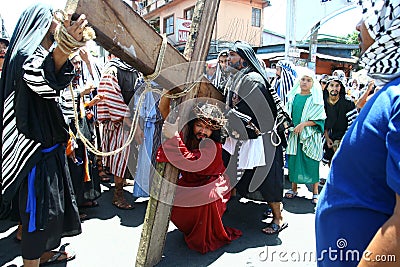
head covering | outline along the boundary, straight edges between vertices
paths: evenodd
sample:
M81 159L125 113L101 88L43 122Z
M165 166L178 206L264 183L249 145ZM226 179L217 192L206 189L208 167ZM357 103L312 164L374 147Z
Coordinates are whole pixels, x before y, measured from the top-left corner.
M389 1L385 0L360 0L358 3L362 5L363 11L363 19L370 35L375 41L360 58L360 63L364 66L368 73L368 75L374 79L377 86L382 86L392 80L400 76L400 71L399 67L400 63L400 33L399 29L400 25L400 1L398 0Z
M224 115L220 108L218 108L218 106L208 103L200 103L196 105L195 105L193 109L193 111L196 117L208 125L209 125L212 130L218 130L220 129L225 125L227 120L226 120Z
M288 121L290 117L285 110L284 106L280 98L277 94L274 88L271 87L268 81L268 76L266 70L262 66L255 53L252 47L248 43L241 41L236 41L230 49L230 51L236 52L242 59L246 60L247 63L262 76L266 83L266 87L271 95L277 108L278 113L278 117L284 116Z
M281 67L281 74L279 79L275 85L275 88L278 94L281 98L284 104L286 103L287 99L287 95L293 86L295 80L297 76L297 74L295 70L295 67L293 63L287 60L281 60L277 63L277 67Z
M4 43L8 48L9 45L9 41L8 40L4 38L0 38L0 43Z
M329 78L329 75L327 74L322 74L320 77L319 83L320 82L327 82Z
M324 105L323 94L323 92L321 86L317 80L314 72L311 70L307 68L303 67L299 67L298 70L298 76L291 91L289 93L287 97L288 97L288 102L293 102L295 95L300 93L301 92L300 83L301 79L305 76L312 78L313 82L313 84L310 90L313 97L313 100L314 104L320 105Z
M16 25L16 27L11 38L9 46L6 55L3 67L2 76L0 84L1 100L2 104L0 104L3 111L3 101L9 96L11 92L15 90L13 86L15 80L22 79L21 69L24 62L29 56L33 54L42 41L49 29L52 21L52 10L50 6L41 4L36 4L25 10L20 17Z
M225 81L226 78L220 65L219 60L220 57L223 56L229 57L229 55L228 50L223 50L218 54L217 61L218 59L217 66L215 74L215 77L213 81L214 86L217 88L221 83Z
M338 70L333 71L332 76L336 76L344 82L345 85L347 81L345 73L343 70L338 69Z
M236 52L243 59L260 74L264 79L267 85L267 87L270 87L270 84L268 82L268 77L264 67L263 68L254 51L252 47L247 43L243 41L236 41L232 47L231 46L230 51Z
M24 123L16 119L14 112L19 111L15 104L13 93L19 89L18 85L22 79L23 72L22 67L26 59L32 55L39 46L49 29L52 21L52 10L49 6L41 4L35 4L24 11L21 15L11 38L4 62L2 74L0 81L0 94L1 98L0 102L1 118L0 128L2 138L1 165L4 165L3 144L5 141L11 141L6 146L20 146L26 149L30 153L26 153L24 157L18 154L15 155L15 166L23 166L20 164L25 164L32 163L34 156L41 152L37 149L36 145L33 141L29 140L19 132L19 124ZM8 171L6 176L2 167L1 170L0 188L3 195L1 205L12 200L12 191L17 188L10 189L10 184L17 179L17 177L25 175L20 173L27 170L20 169L13 171ZM14 139L10 138L11 133L20 136ZM5 104L7 100L8 106L8 113L5 112ZM4 133L4 125L8 126L8 132ZM5 182L9 185L7 188ZM18 144L11 144L13 142Z
M328 87L330 83L330 82L335 81L339 83L341 87L339 94L343 96L346 95L346 89L345 82L337 76L333 76L329 77L329 78L327 82L327 87L325 88L329 88Z

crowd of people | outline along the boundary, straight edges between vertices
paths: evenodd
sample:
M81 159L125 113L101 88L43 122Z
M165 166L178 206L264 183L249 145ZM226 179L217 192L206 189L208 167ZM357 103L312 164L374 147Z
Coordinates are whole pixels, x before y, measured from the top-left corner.
M393 29L399 26L400 1L362 1L364 17L356 28L360 33L361 62L370 78L364 85L359 78L350 78L340 69L316 75L313 70L297 66L288 60L280 60L275 66L277 75L271 80L264 61L258 58L250 44L238 40L228 49L219 52L216 65L206 64L204 75L222 95L224 102L220 105L201 100L193 102L184 132L178 119L168 122L169 100L161 97L162 87L152 82L153 91L144 93L145 84L143 74L110 52L104 65L99 64L87 48L87 21L84 13L72 21L72 14L61 14L42 4L33 5L22 14L10 40L0 39L0 80L2 123L0 218L13 217L18 223L17 238L21 243L24 266L39 266L73 259L76 255L63 251L55 251L64 236L73 236L81 233L81 222L86 219L85 209L100 206L96 200L101 194L101 183L114 183L112 203L118 209L133 210L135 198L149 197L156 164L167 162L179 169L179 179L170 219L182 233L189 248L204 254L218 249L242 236L242 231L224 225L222 219L228 201L235 195L265 203L265 216L271 218L261 232L268 235L277 235L289 226L282 213L284 198L296 202L299 184L311 184L311 202L316 205L316 224L317 256L343 238L352 242L345 250L369 251L374 254L391 253L399 257L399 229L400 119L398 31ZM341 262L325 257L318 257L318 266L369 266L366 258L354 258ZM327 180L320 181L320 163L329 164L330 172ZM133 202L125 197L123 188L133 179ZM292 188L284 193L285 167ZM133 142L126 145L134 131Z

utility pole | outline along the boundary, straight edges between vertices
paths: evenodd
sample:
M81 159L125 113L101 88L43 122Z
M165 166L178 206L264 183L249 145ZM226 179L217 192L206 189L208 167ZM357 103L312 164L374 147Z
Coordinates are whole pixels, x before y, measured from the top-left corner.
M320 22L318 22L318 23L314 25L311 31L312 33L310 37L309 44L309 55L307 64L309 69L313 70L315 73L316 69L316 58L318 43L318 30L320 26Z
M296 42L295 37L295 21L296 11L295 13L296 7L296 0L287 0L286 13L286 24L285 45L285 59L288 60L289 58L289 53L291 49Z
M7 37L5 28L4 24L4 20L3 19L0 14L1 31L1 35L0 37L5 38Z

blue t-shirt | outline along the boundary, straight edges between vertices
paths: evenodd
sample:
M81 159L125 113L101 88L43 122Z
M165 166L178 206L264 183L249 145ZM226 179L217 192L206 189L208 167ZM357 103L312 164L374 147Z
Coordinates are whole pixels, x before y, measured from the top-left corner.
M396 202L396 193L400 195L400 78L397 78L378 91L366 104L355 121L345 135L338 151L334 156L329 176L320 196L316 213L316 231L318 266L356 266L368 245L378 230L388 219L392 215ZM367 257L373 257L373 255L366 254Z

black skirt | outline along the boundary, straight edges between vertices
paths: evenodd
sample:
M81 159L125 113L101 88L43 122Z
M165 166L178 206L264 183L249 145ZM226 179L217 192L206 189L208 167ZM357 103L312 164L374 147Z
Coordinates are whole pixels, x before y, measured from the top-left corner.
M22 225L23 229L22 238L22 258L31 260L40 258L43 252L57 248L60 244L62 236L73 236L81 233L81 227L77 205L72 185L65 152L65 147L61 145L48 154L43 154L43 158L36 166L35 186L36 198L36 230L32 232L28 233L29 217L29 213L25 212L27 204L28 189L27 178L22 182L19 193L19 206Z
M225 150L223 154L225 166L228 166L227 171L228 176L231 178L231 185L235 187L240 195L244 197L252 200L270 202L281 202L283 199L284 173L283 168L283 152L282 145L278 145L276 149L272 165L269 171L263 166L257 167L251 170L245 170L238 182L235 178L237 177L236 162L236 154L229 158L229 155ZM252 179L263 180L257 188L251 188Z

